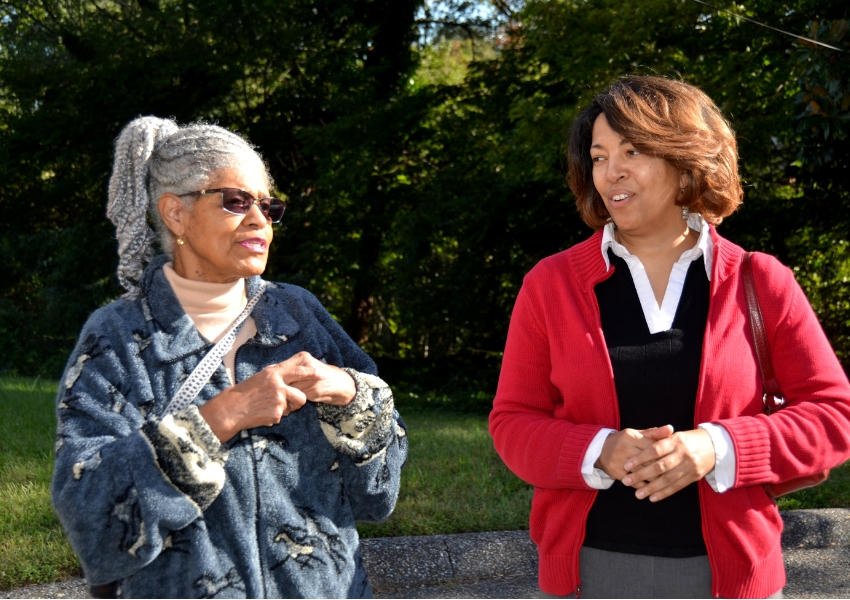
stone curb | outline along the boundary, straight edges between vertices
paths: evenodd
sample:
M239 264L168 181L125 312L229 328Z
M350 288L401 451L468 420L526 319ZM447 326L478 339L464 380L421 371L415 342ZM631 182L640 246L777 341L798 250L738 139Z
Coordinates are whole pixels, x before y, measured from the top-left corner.
M432 587L508 577L537 577L537 551L526 530L483 533L362 539L361 544L364 564L376 592ZM795 510L781 512L785 527L782 536L783 549L800 557L812 549L814 556L805 559L806 570L804 590L809 594L812 576L816 575L808 562L824 559L819 550L850 548L850 508ZM0 598L87 598L88 587L81 578L57 583L21 588L0 593ZM840 588L832 591L843 597L846 582L842 575Z
M536 546L530 539L528 531L499 532L365 539L360 542L365 566L375 591L434 586L511 576L536 574L538 561ZM782 537L783 549L812 549L850 546L850 509L845 508L829 509L791 510L781 512L785 526Z

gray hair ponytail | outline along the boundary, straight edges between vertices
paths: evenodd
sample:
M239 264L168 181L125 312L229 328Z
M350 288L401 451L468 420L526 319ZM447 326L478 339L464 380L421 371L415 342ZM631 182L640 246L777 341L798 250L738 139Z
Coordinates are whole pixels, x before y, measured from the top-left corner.
M117 273L120 282L127 291L124 297L133 298L139 293L137 283L141 278L144 267L154 256L154 242L158 238L164 252L171 257L173 248L173 236L162 221L157 203L162 194L170 192L178 195L205 188L221 169L241 166L261 168L271 188L272 181L265 164L252 145L238 135L216 125L197 123L180 127L172 120L153 117L140 117L127 124L115 142L115 159L108 190L107 216L116 227L119 261ZM157 231L157 236L148 224L149 215Z

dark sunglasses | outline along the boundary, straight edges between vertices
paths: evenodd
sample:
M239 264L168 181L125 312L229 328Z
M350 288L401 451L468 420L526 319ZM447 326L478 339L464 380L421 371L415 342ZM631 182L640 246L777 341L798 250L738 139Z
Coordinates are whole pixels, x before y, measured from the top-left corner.
M227 212L238 215L246 215L253 205L257 204L262 214L272 223L279 223L285 211L286 205L282 200L272 197L256 199L249 193L243 190L235 188L218 188L191 192L178 195L179 197L188 196L198 197L209 194L221 193L222 199L222 208Z

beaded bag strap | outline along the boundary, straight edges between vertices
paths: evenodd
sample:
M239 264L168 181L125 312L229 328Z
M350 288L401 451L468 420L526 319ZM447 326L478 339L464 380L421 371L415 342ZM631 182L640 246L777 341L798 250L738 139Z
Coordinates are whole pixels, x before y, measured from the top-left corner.
M167 406L163 416L181 411L187 407L196 397L200 391L206 384L221 362L223 358L231 348L245 321L262 296L265 289L264 281L260 288L248 302L243 310L231 325L226 333L204 357L181 386Z

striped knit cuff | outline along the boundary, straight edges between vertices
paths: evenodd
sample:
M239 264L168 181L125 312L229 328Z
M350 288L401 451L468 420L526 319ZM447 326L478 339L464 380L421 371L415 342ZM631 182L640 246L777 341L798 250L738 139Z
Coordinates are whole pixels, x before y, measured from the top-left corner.
M557 477L557 487L578 489L595 490L586 481L581 471L584 458L593 439L603 427L599 425L580 424L572 427L569 435L564 437L559 456L559 463Z
M771 445L764 440L769 439L769 432L765 422L766 416L745 416L717 421L713 423L724 427L731 437L734 447L734 454L736 458L736 471L733 487L751 486L769 483L771 478Z

